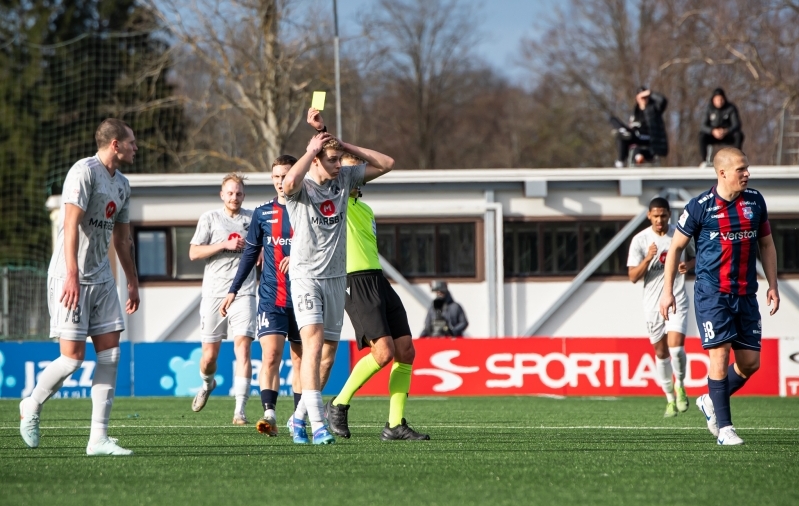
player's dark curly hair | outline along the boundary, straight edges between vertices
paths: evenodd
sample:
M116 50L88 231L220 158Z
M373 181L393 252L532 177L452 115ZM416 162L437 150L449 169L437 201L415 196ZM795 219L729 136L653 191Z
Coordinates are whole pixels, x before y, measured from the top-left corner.
M660 197L656 197L650 201L648 209L650 210L657 208L661 208L670 211L670 206L668 200L664 198Z

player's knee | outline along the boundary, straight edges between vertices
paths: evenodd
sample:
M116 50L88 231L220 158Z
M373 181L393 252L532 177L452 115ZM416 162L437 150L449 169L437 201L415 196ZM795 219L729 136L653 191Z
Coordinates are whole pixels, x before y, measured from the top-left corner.
M60 363L62 363L64 368L65 372L69 372L70 375L79 370L84 362L83 356L79 358L69 357L62 354L60 358Z
M112 348L101 351L96 354L98 364L114 365L119 363L121 352L119 347Z
M413 346L405 348L398 347L396 353L396 360L401 363L408 364L413 364L415 357L415 350Z
M264 352L262 356L262 367L271 369L278 368L282 359L282 355L278 354L276 350L270 350Z
M738 368L743 375L748 378L760 369L760 361L756 360L748 363L742 364L738 364Z
M373 356L377 364L382 368L389 364L394 358L394 354L390 350L386 349L384 350L376 350L376 353L373 352Z

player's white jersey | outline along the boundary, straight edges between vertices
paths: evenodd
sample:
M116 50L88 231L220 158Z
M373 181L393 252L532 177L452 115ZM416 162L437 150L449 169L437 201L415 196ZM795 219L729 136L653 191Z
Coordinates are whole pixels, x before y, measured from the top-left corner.
M241 209L238 215L230 218L223 209L205 212L199 219L195 234L189 243L196 245L205 245L216 244L234 238L246 238L251 221L252 210ZM237 271L243 249L237 250L224 250L206 259L202 288L202 296L225 298ZM254 296L256 289L255 268L249 274L238 293L239 296Z
M291 252L290 279L320 279L346 276L346 237L347 205L350 191L363 183L365 164L353 166L342 166L337 177L320 185L308 176L303 180L300 191L287 197L287 207L294 232Z
M78 230L78 250L77 259L80 284L101 284L114 279L110 267L108 256L109 247L115 222L129 223L129 201L131 192L128 179L117 169L112 177L97 155L80 160L72 166L67 175L63 187L57 239L48 272L49 276L60 279L66 279L67 273L64 245L64 222L67 204L75 205L85 212Z
M667 233L660 237L650 227L638 233L632 240L627 263L628 267L636 267L645 258L650 245L654 243L657 248L657 252L647 267L643 278L644 284L644 296L643 301L645 312L650 313L659 311L659 301L663 291L665 272L664 265L671 242L676 229L675 225L670 225ZM684 275L677 272L673 287L673 292L678 305L687 300L684 285ZM693 250L692 242L686 250ZM681 259L681 261L685 260L685 250Z

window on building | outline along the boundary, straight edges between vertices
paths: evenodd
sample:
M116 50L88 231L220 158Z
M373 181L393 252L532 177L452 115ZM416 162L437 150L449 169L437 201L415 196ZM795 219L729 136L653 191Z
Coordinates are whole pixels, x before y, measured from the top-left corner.
M385 258L406 277L476 277L476 222L457 223L377 223L377 239L379 252Z
M799 273L799 219L776 219L770 218L770 223L771 227L777 254L778 274L795 273Z
M134 234L136 245L136 259L139 276L143 281L168 280L191 280L202 279L205 264L204 260L190 261L189 256L190 241L194 234L195 226L167 226L165 227L137 227Z
M627 223L627 221L588 221L584 222L504 222L504 268L506 277L556 276L574 276L588 264L611 240ZM594 273L602 275L627 275L626 261L631 238L628 238ZM638 229L643 230L649 223L644 223Z

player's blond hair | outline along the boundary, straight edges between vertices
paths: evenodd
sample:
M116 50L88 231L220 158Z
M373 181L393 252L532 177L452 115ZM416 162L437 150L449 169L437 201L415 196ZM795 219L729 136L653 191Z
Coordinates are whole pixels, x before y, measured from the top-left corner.
M245 185L244 181L247 179L242 173L233 172L228 174L224 177L222 181L221 188L223 188L226 183L231 180L241 185L243 189Z
M324 155L328 150L344 151L344 149L340 142L337 139L333 138L327 141L323 144L322 148L318 154L317 153L317 158Z
M357 156L353 154L348 152L344 152L341 157L342 162L346 161L350 165L359 165L365 162Z

